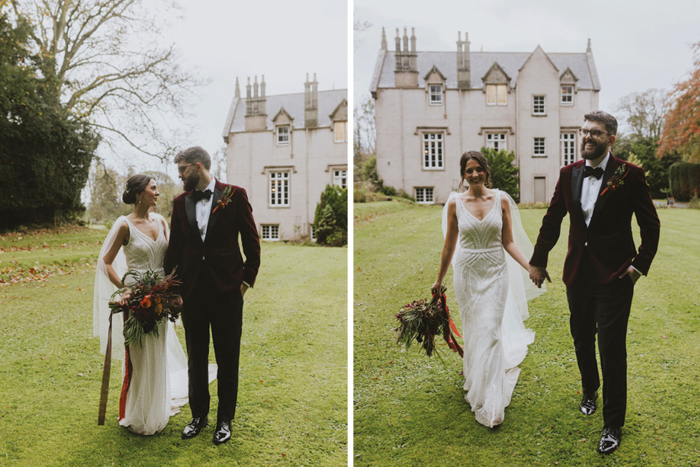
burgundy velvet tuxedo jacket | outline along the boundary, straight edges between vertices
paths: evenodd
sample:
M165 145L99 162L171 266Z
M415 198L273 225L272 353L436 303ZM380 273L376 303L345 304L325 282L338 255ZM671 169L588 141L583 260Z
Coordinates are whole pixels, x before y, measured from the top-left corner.
M170 240L165 259L165 272L169 273L176 268L176 277L183 281L182 295L185 300L192 294L202 273L206 268L217 290L223 293L239 288L243 280L253 287L260 263L260 247L259 238L252 214L252 209L244 189L236 186L232 186L232 195L227 206L217 205L227 185L216 180L212 203L212 211L209 218L205 240L202 241L197 224L195 210L195 201L191 196L192 192L186 192L175 198L172 214ZM239 233L245 257L244 262L239 246Z
M616 279L631 265L643 274L647 274L658 247L660 224L645 178L643 169L610 155L601 187L589 225L586 226L580 200L585 160L581 160L562 168L551 202L543 221L530 264L539 267L546 267L549 253L559 238L561 221L568 211L570 220L568 248L563 271L563 281L567 286L571 286L578 272L585 245L589 250L593 270L603 283L609 283ZM607 183L623 163L626 167L623 171L629 170L622 183L613 190ZM639 249L635 248L631 226L631 219L633 212L640 228L641 242Z

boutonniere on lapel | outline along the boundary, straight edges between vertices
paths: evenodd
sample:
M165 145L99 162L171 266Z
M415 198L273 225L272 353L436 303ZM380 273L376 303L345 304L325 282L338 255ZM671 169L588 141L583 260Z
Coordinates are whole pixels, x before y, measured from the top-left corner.
M607 187L601 192L600 196L604 195L609 189L615 190L620 186L624 185L624 179L631 169L626 169L626 164L621 164L615 171L612 176L607 182Z
M229 204L232 196L235 191L229 184L224 190L221 197L217 200L217 204L212 213L216 212L216 210L220 207L223 209Z

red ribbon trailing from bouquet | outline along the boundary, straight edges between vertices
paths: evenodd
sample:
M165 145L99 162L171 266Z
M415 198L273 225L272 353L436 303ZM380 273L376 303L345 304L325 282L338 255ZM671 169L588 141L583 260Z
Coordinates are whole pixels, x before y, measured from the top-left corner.
M443 293L441 296L442 308L443 306L448 317L450 330L457 336L461 338L462 337L459 332L450 315L449 310L446 303L446 295ZM443 338L447 343L449 347L456 352L463 358L463 350L455 340L453 340L450 332L443 332Z
M108 340L106 348L100 399L98 414L98 425L104 425L106 413L106 409L108 397L111 368L112 332L112 318L115 311L111 311L109 318ZM120 399L120 408L119 421L124 417L125 411L126 397L133 372L132 364L129 353L129 346L125 344L126 352L125 360L126 364L126 372L123 383L122 391Z

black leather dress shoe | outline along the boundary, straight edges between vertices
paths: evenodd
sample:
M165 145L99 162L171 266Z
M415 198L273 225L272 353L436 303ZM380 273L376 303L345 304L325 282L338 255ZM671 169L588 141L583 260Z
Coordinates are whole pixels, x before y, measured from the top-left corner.
M614 427L605 427L602 436L599 443L598 450L599 454L609 454L613 452L619 448L621 437L621 429Z
M207 417L194 417L190 422L184 429L182 435L182 439L189 439L193 438L199 434L202 429L208 425L208 421Z
M581 402L580 407L581 412L585 415L591 415L595 413L597 407L596 404L597 393L588 394L584 392L584 394Z
M227 442L231 437L230 421L224 420L217 423L213 439L214 444L219 445Z

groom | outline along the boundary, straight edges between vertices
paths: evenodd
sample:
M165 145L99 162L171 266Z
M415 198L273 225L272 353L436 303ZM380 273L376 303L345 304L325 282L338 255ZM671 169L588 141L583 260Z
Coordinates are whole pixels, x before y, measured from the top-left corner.
M604 430L597 450L602 454L609 454L619 447L626 408L626 336L634 285L642 273L647 274L658 246L660 225L642 169L612 156L609 149L615 140L617 120L601 110L584 115L584 124L580 131L582 160L562 168L551 202L543 221L531 261L531 279L539 287L545 279L550 280L546 267L549 252L557 242L563 217L568 213L570 220L568 250L564 264L563 279L566 286L570 313L570 327L582 381L583 398L579 408L586 416L595 413L597 392L600 386L595 347L597 333L603 380L603 408ZM639 249L635 248L631 227L633 213L640 228L641 242Z
M243 299L246 290L254 285L260 262L259 238L245 190L239 187L224 184L213 178L209 171L211 163L209 154L202 147L192 147L177 154L173 161L178 165L179 177L183 182L185 192L174 200L170 239L165 261L165 269L168 274L175 270L178 279L182 280L183 318L188 355L189 401L193 417L182 433L182 439L194 438L207 425L210 399L208 388L208 362L210 327L218 369L218 399L217 423L213 439L215 444L223 444L231 438L231 425L236 410ZM244 262L239 247L239 235L245 256Z

